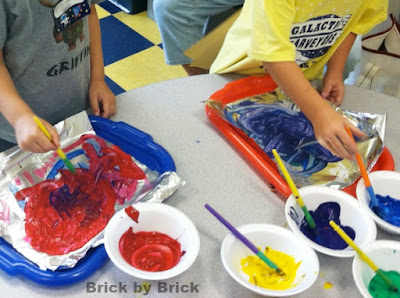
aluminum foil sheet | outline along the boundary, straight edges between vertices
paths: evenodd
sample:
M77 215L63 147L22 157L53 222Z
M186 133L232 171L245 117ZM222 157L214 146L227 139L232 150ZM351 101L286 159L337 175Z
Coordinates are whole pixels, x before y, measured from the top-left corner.
M271 92L248 97L225 104L217 100L209 99L206 103L218 113L220 117L242 131L256 142L273 161L272 149L276 148L292 177L299 187L310 185L324 185L339 189L344 188L354 183L361 176L357 163L334 156L330 151L320 145L316 140L311 123L300 110L279 88ZM367 137L356 141L359 152L369 170L374 166L383 150L383 145L386 115L380 115L347 111L332 105L333 108L366 133Z
M61 161L54 152L50 152L42 154L36 154L22 151L16 146L0 154L0 236L10 243L17 251L36 264L43 270L49 269L54 270L72 267L83 257L89 249L103 243L103 235L104 229L80 248L61 255L51 255L38 251L32 247L26 238L25 221L26 215L24 211L25 201L16 201L15 194L20 190L25 189L43 181L53 174L55 180L60 175L56 170ZM175 172L166 172L160 175L139 162L132 157L133 160L146 175L146 179L138 180L136 188L129 198L115 203L114 211L117 211L138 201L156 202L161 203L185 183ZM82 135L96 135L85 111L58 123L55 127L61 138L61 146L67 154L66 148L80 139ZM88 161L84 153L74 157L71 161L74 165L83 165Z

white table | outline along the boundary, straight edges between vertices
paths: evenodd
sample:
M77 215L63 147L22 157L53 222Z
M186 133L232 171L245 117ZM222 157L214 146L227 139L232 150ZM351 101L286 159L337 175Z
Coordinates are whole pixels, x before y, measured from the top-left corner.
M254 294L234 281L224 269L220 259L220 247L223 239L228 232L203 206L208 203L225 216L236 226L252 223L269 223L281 226L285 226L284 203L269 188L265 182L212 125L208 120L204 110L204 101L215 91L222 88L230 79L216 75L204 75L162 82L137 89L118 96L118 112L111 120L125 122L149 134L172 155L175 161L178 175L188 183L164 202L178 208L191 218L199 231L201 244L200 252L194 264L184 273L165 282L175 290L171 293L158 293L158 282L148 282L152 286L148 295L136 293L136 297L187 297L188 293L176 293L177 283L181 286L193 284L199 292L190 295L194 297L254 297ZM11 277L0 270L0 289L1 297L129 297L133 297L134 285L141 285L142 281L131 277L122 272L109 261L99 270L86 280L72 286L56 288L41 286L20 277ZM400 137L400 99L395 98L348 86L343 107L350 110L377 113L388 113L385 142L398 165L400 162L400 152L398 148ZM296 297L361 297L352 278L352 258L341 259L318 254L320 262L320 276L311 288ZM101 293L87 293L87 282L99 285L126 285L127 293L105 293L103 289ZM400 241L400 237L394 237L378 229L378 239L392 239ZM325 282L333 283L333 288L327 290L323 288Z

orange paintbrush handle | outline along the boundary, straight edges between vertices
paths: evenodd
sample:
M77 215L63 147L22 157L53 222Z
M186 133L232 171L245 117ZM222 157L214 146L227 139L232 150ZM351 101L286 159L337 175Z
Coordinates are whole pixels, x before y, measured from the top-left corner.
M355 156L358 164L366 187L370 187L371 185L371 183L369 179L368 174L364 165L363 161L359 152L357 151L356 155ZM355 144L355 141L352 133L349 127L346 126L345 128L348 134Z

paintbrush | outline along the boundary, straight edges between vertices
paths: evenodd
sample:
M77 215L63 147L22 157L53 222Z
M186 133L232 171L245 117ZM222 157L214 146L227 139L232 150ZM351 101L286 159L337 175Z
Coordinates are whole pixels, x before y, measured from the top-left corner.
M373 271L381 277L384 281L394 292L398 292L398 289L393 283L390 279L382 270L378 268L376 264L362 251L346 233L333 221L331 219L329 222L330 226L334 229L345 242L357 252L361 260L365 262Z
M65 154L59 146L56 150L56 151L59 156L63 161L69 170L73 173L77 172L76 171L76 170ZM46 136L51 142L53 142L52 138L50 134L38 117L34 115L33 118L38 127Z
M299 192L288 171L287 170L276 149L273 149L272 152L284 176L284 177L288 184L297 202L304 213L305 219L310 228L315 229L316 225L314 220L308 210Z
M360 169L361 174L364 181L365 186L370 197L372 205L376 208L378 206L378 202L374 191L367 172L362 159L360 153L357 151L355 155L357 163ZM348 134L355 144L355 141L351 131L349 127L346 126L346 130Z
M261 251L233 226L216 211L210 206L208 204L204 204L205 208L211 213L223 224L233 233L235 237L241 241L244 244L253 252L263 261L271 268L275 270L278 274L283 274L282 270L274 263Z

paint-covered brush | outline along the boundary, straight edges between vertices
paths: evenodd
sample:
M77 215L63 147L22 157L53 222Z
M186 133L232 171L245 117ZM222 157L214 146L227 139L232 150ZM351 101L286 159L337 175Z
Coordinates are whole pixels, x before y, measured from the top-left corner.
M283 274L282 270L274 263L261 251L242 234L232 225L215 210L209 205L205 204L205 208L211 213L223 224L232 232L234 236L238 239L244 244L263 261L271 268L275 270L278 274Z
M398 289L387 275L380 269L378 267L353 241L333 220L329 221L330 226L334 229L345 242L356 251L362 261L366 263L377 275L381 277L383 281L387 284L390 289L395 292L398 292Z
M375 207L379 206L378 205L378 201L369 178L368 174L361 156L359 152L357 151L355 155L357 163L360 169L361 174L364 181L365 186L370 197L372 205ZM346 126L346 130L348 134L355 144L355 141L352 133L349 127Z
M70 171L75 174L76 170L65 154L59 146L56 150L56 151L59 156L63 161L69 170ZM50 134L38 117L34 115L33 118L38 127L46 136L51 142L53 142L52 138Z
M315 229L316 225L314 220L308 210L297 188L290 175L285 166L278 153L276 149L273 149L272 152L284 176L284 177L288 184L297 202L304 213L305 219L310 228Z

